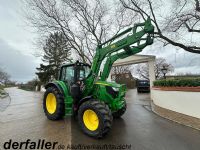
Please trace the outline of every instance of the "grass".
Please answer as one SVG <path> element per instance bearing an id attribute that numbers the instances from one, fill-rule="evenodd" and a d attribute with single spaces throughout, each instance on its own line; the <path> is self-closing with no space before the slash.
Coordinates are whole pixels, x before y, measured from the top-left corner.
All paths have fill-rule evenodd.
<path id="1" fill-rule="evenodd" d="M 0 85 L 0 94 L 4 93 L 3 92 L 3 88 L 4 90 L 3 86 Z"/>

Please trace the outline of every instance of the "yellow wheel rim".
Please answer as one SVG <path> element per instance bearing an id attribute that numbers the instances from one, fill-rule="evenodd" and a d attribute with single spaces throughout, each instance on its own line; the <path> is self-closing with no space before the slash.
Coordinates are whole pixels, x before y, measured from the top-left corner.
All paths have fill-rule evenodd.
<path id="1" fill-rule="evenodd" d="M 85 111 L 83 115 L 83 121 L 85 125 L 89 130 L 94 131 L 98 128 L 99 124 L 99 120 L 97 114 L 92 110 L 89 109 Z"/>
<path id="2" fill-rule="evenodd" d="M 49 93 L 47 96 L 46 101 L 46 105 L 47 111 L 51 114 L 53 114 L 56 110 L 56 104 L 57 106 L 56 102 L 56 98 L 54 94 L 53 93 Z"/>

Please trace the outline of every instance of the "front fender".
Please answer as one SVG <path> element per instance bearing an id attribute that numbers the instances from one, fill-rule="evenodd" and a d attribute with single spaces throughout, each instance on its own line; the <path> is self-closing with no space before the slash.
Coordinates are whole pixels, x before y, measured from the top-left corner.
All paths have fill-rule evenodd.
<path id="1" fill-rule="evenodd" d="M 93 96 L 88 96 L 86 97 L 85 97 L 78 101 L 78 107 L 83 103 L 93 98 Z"/>
<path id="2" fill-rule="evenodd" d="M 74 106 L 75 106 L 74 109 L 74 114 L 77 115 L 79 108 L 81 105 L 82 104 L 87 101 L 92 99 L 94 97 L 92 96 L 87 96 L 83 98 L 77 102 Z"/>

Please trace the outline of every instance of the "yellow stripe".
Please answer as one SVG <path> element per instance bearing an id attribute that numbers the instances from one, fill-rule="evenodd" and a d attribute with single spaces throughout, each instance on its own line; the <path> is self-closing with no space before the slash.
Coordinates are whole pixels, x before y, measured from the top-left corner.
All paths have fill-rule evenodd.
<path id="1" fill-rule="evenodd" d="M 111 44 L 111 48 L 115 48 L 117 46 L 113 44 L 112 46 Z"/>
<path id="2" fill-rule="evenodd" d="M 106 85 L 104 86 L 109 86 L 109 84 L 101 83 L 96 83 L 94 84 Z"/>

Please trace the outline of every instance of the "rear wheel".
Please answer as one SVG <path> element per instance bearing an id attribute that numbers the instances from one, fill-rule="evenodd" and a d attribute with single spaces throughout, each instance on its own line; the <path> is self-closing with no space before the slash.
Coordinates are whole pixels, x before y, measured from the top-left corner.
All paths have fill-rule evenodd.
<path id="1" fill-rule="evenodd" d="M 48 119 L 53 120 L 57 120 L 61 119 L 64 115 L 65 110 L 64 107 L 64 96 L 60 93 L 58 89 L 54 87 L 48 87 L 44 95 L 43 103 L 43 107 L 45 114 L 46 115 Z"/>
<path id="2" fill-rule="evenodd" d="M 112 124 L 113 118 L 110 110 L 106 104 L 102 102 L 95 100 L 90 100 L 88 101 L 83 103 L 80 107 L 78 111 L 78 121 L 81 128 L 84 133 L 90 136 L 98 138 L 102 138 L 104 136 L 110 131 Z"/>
<path id="3" fill-rule="evenodd" d="M 124 107 L 123 107 L 117 111 L 113 113 L 113 117 L 116 118 L 120 118 L 126 111 L 127 105 L 126 104 L 126 100 L 125 103 Z"/>

